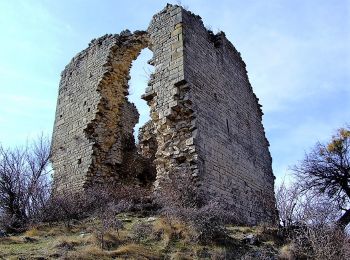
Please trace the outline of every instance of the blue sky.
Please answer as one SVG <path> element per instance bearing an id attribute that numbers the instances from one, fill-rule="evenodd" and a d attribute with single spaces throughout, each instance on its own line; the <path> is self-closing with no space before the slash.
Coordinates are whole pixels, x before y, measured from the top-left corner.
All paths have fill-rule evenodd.
<path id="1" fill-rule="evenodd" d="M 205 25 L 215 31 L 222 30 L 240 52 L 247 65 L 250 80 L 254 90 L 263 106 L 264 115 L 263 120 L 266 132 L 271 145 L 274 172 L 279 182 L 288 171 L 288 167 L 296 163 L 303 158 L 304 152 L 309 150 L 317 141 L 324 141 L 331 136 L 334 130 L 350 121 L 350 0 L 266 0 L 233 0 L 221 1 L 189 0 L 181 2 L 184 6 L 202 17 Z M 58 86 L 61 72 L 75 54 L 87 47 L 90 40 L 108 33 L 117 33 L 126 28 L 131 30 L 146 29 L 153 15 L 164 7 L 167 1 L 144 0 L 140 1 L 103 1 L 63 0 L 59 1 L 39 0 L 1 0 L 0 5 L 0 30 L 1 34 L 0 49 L 0 142 L 6 146 L 19 145 L 42 132 L 51 134 L 54 117 Z M 145 64 L 152 54 L 146 49 L 132 67 L 131 99 L 137 101 L 143 122 L 147 116 L 147 106 L 139 101 L 139 96 L 143 93 L 150 68 Z"/>

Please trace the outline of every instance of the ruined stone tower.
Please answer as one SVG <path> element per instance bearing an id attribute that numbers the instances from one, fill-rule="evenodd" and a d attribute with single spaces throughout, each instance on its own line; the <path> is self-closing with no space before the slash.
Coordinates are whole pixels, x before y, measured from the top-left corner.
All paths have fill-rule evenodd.
<path id="1" fill-rule="evenodd" d="M 63 71 L 60 85 L 53 136 L 53 149 L 54 186 L 56 192 L 78 192 L 97 182 L 124 181 L 130 171 L 137 171 L 140 183 L 146 180 L 154 182 L 153 186 L 161 188 L 163 180 L 167 179 L 169 174 L 179 172 L 190 175 L 209 200 L 214 199 L 238 213 L 243 222 L 250 224 L 261 222 L 274 222 L 276 215 L 274 193 L 274 178 L 271 165 L 272 162 L 262 123 L 262 112 L 248 79 L 246 67 L 239 53 L 222 32 L 215 35 L 205 28 L 200 17 L 193 14 L 179 6 L 168 5 L 163 10 L 154 16 L 146 32 L 138 30 L 132 34 L 128 31 L 113 35 L 106 35 L 91 42 L 88 48 L 76 55 Z M 133 135 L 133 129 L 138 120 L 138 113 L 135 106 L 127 100 L 129 73 L 132 61 L 136 58 L 142 49 L 148 47 L 153 53 L 153 58 L 148 62 L 155 67 L 155 71 L 151 76 L 145 93 L 142 97 L 150 105 L 151 120 L 140 130 L 138 147 L 136 147 Z"/>

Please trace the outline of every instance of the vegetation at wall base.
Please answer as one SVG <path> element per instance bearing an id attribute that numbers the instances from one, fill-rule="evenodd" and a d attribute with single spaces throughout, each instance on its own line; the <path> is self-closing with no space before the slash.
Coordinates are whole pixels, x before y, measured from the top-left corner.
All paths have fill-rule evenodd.
<path id="1" fill-rule="evenodd" d="M 348 183 L 332 181 L 333 187 L 326 183 L 335 175 L 349 182 L 348 173 L 349 143 L 350 133 L 349 129 L 340 129 L 327 145 L 318 144 L 311 153 L 316 159 L 309 155 L 295 170 L 299 185 L 283 183 L 277 190 L 276 196 L 280 219 L 280 226 L 263 225 L 246 227 L 240 224 L 240 217 L 216 201 L 207 201 L 190 175 L 183 172 L 169 173 L 169 183 L 162 185 L 163 189 L 153 193 L 147 188 L 140 186 L 120 183 L 87 187 L 84 193 L 56 194 L 49 189 L 50 183 L 46 175 L 50 172 L 46 168 L 50 148 L 42 139 L 30 146 L 13 150 L 1 148 L 0 166 L 0 217 L 0 258 L 9 259 L 179 259 L 350 259 L 350 238 L 345 229 L 348 203 L 347 189 Z M 321 179 L 308 189 L 315 179 L 311 173 L 305 177 L 307 169 L 323 169 Z M 341 169 L 336 169 L 318 167 L 329 163 L 333 164 L 337 160 L 330 155 L 339 156 Z"/>

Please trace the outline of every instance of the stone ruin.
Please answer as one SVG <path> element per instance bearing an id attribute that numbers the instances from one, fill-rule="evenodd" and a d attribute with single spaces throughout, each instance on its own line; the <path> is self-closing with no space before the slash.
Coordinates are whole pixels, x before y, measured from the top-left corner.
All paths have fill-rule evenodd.
<path id="1" fill-rule="evenodd" d="M 208 199 L 214 199 L 239 214 L 244 223 L 276 222 L 274 190 L 274 176 L 272 172 L 272 159 L 268 149 L 269 145 L 262 123 L 262 110 L 249 82 L 245 64 L 240 54 L 222 32 L 215 34 L 205 28 L 200 17 L 176 5 L 168 4 L 162 11 L 154 15 L 147 31 L 124 31 L 119 34 L 111 34 L 92 40 L 87 48 L 75 56 L 62 72 L 59 91 L 53 135 L 52 152 L 52 163 L 54 171 L 54 190 L 58 193 L 79 192 L 96 183 L 127 182 L 139 185 L 148 185 L 154 189 L 161 189 L 163 180 L 168 180 L 170 172 L 187 174 Z M 145 92 L 142 97 L 150 107 L 150 121 L 140 128 L 138 144 L 134 140 L 134 127 L 140 118 L 135 105 L 128 101 L 128 83 L 131 65 L 143 48 L 149 48 L 153 53 L 153 58 L 148 62 L 155 67 L 155 72 L 151 75 Z"/>

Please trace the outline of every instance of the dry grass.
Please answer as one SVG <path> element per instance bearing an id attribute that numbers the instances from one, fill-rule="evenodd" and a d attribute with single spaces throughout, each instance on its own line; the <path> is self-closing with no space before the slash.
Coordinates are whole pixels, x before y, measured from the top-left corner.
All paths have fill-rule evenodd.
<path id="1" fill-rule="evenodd" d="M 163 219 L 159 219 L 154 223 L 153 228 L 153 235 L 155 239 L 161 242 L 160 244 L 160 248 L 163 249 L 167 248 L 169 245 L 172 235 L 172 229 L 168 222 Z"/>
<path id="2" fill-rule="evenodd" d="M 171 253 L 170 259 L 175 260 L 192 260 L 193 258 L 194 257 L 189 255 L 186 253 L 180 252 L 176 252 L 172 254 Z"/>
<path id="3" fill-rule="evenodd" d="M 61 236 L 66 234 L 70 232 L 65 228 L 59 227 L 53 227 L 47 230 L 46 235 L 53 237 L 57 236 Z"/>
<path id="4" fill-rule="evenodd" d="M 0 238 L 0 244 L 3 245 L 20 244 L 26 243 L 25 242 L 22 237 L 13 236 L 11 237 L 4 237 Z"/>
<path id="5" fill-rule="evenodd" d="M 148 248 L 142 245 L 134 244 L 128 244 L 120 247 L 116 250 L 109 252 L 110 256 L 115 257 L 134 257 L 137 259 L 161 259 L 161 255 L 157 254 L 158 253 L 153 252 L 151 248 Z"/>
<path id="6" fill-rule="evenodd" d="M 162 217 L 155 222 L 153 227 L 154 231 L 154 235 L 159 237 L 160 235 L 161 241 L 162 239 L 165 244 L 167 244 L 172 240 L 176 240 L 180 239 L 184 241 L 185 242 L 190 242 L 195 235 L 195 231 L 190 228 L 190 227 L 179 221 L 171 221 Z"/>
<path id="7" fill-rule="evenodd" d="M 79 250 L 74 251 L 67 254 L 67 259 L 75 259 L 79 260 L 88 259 L 86 260 L 93 259 L 110 259 L 118 257 L 125 259 L 162 259 L 161 255 L 154 253 L 151 249 L 141 245 L 135 244 L 128 244 L 119 247 L 118 249 L 111 251 L 101 250 L 98 246 L 92 245 L 87 246 Z"/>
<path id="8" fill-rule="evenodd" d="M 14 236 L 10 237 L 4 238 L 0 240 L 0 259 L 8 259 L 11 257 L 14 259 L 35 259 L 39 257 L 51 255 L 53 252 L 51 248 L 51 244 L 50 244 L 48 239 L 41 239 L 29 240 L 22 236 Z"/>
<path id="9" fill-rule="evenodd" d="M 102 259 L 100 260 L 107 259 L 111 259 L 111 258 L 108 251 L 104 251 L 102 250 L 97 246 L 93 245 L 90 245 L 83 248 L 79 249 L 75 251 L 70 252 L 66 255 L 65 259 L 85 260 Z"/>
<path id="10" fill-rule="evenodd" d="M 32 228 L 28 230 L 24 233 L 24 236 L 29 237 L 37 237 L 41 235 L 43 233 L 40 231 L 35 227 L 33 228 Z"/>
<path id="11" fill-rule="evenodd" d="M 56 239 L 53 247 L 55 248 L 59 248 L 69 250 L 73 250 L 75 247 L 87 244 L 87 243 L 86 239 L 82 239 L 77 237 L 71 237 L 63 236 Z"/>
<path id="12" fill-rule="evenodd" d="M 295 259 L 294 253 L 293 253 L 295 249 L 293 244 L 287 244 L 280 248 L 278 258 L 282 260 L 291 260 Z"/>
<path id="13" fill-rule="evenodd" d="M 105 246 L 103 251 L 101 248 L 101 243 L 93 226 L 96 224 L 96 219 L 87 219 L 80 223 L 76 223 L 71 229 L 66 229 L 62 223 L 56 223 L 53 225 L 40 225 L 31 229 L 21 236 L 0 238 L 0 259 L 7 259 L 12 256 L 19 258 L 30 259 L 37 257 L 42 257 L 46 259 L 58 258 L 63 259 L 166 259 L 226 259 L 232 259 L 232 256 L 240 256 L 250 249 L 237 237 L 243 237 L 252 233 L 256 235 L 264 233 L 264 229 L 257 227 L 230 227 L 230 233 L 236 239 L 237 244 L 217 247 L 219 246 L 212 244 L 202 245 L 195 242 L 196 232 L 189 226 L 182 222 L 171 219 L 163 218 L 158 218 L 153 221 L 149 221 L 144 217 L 128 215 L 128 220 L 125 224 L 123 229 L 118 232 L 114 230 L 104 233 Z M 145 239 L 135 240 L 132 237 L 133 228 L 138 224 L 145 224 L 151 227 Z M 283 256 L 287 254 L 282 252 L 287 249 L 282 249 L 279 254 Z M 33 238 L 34 242 L 24 239 L 25 236 L 29 238 Z M 258 246 L 253 250 L 261 250 Z M 261 251 L 267 249 L 266 245 Z M 275 247 L 275 244 L 268 247 Z"/>
<path id="14" fill-rule="evenodd" d="M 248 226 L 233 226 L 231 225 L 227 227 L 229 230 L 235 233 L 241 233 L 246 234 L 256 232 L 256 229 L 253 228 Z"/>
<path id="15" fill-rule="evenodd" d="M 238 240 L 242 240 L 248 235 L 253 235 L 259 239 L 260 240 L 270 244 L 280 244 L 282 243 L 281 239 L 278 234 L 278 229 L 273 227 L 261 226 L 254 227 L 240 226 L 230 226 L 226 228 L 229 230 L 230 234 L 231 237 Z"/>
<path id="16" fill-rule="evenodd" d="M 101 234 L 94 233 L 91 240 L 93 244 L 101 248 L 107 249 L 110 250 L 117 248 L 119 245 L 123 243 L 123 239 L 119 236 L 117 232 L 109 231 L 111 232 L 108 232 L 104 233 L 103 238 L 103 246 L 102 243 Z"/>

